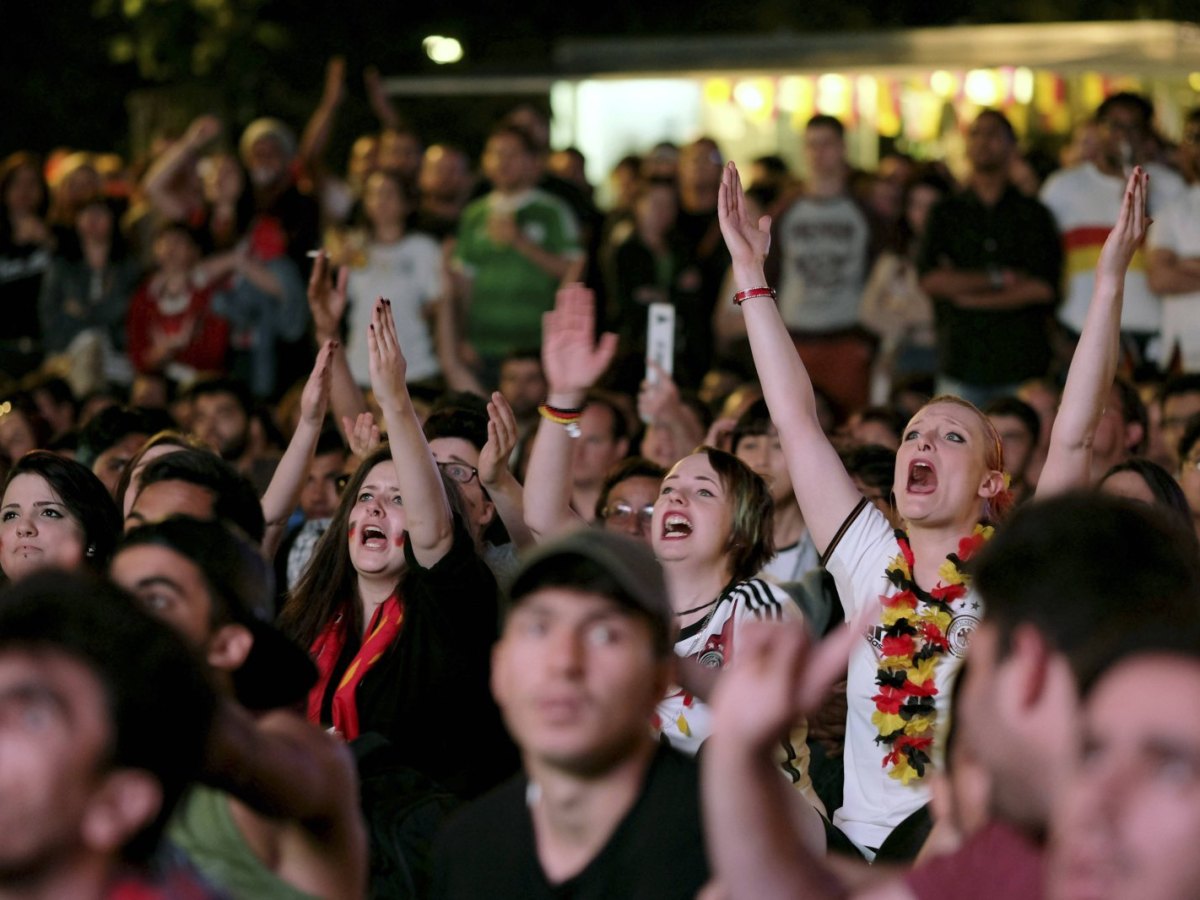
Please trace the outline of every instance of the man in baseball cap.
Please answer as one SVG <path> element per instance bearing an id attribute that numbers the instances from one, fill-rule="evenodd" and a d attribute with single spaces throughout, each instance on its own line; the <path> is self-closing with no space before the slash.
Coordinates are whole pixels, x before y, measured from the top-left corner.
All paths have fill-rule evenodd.
<path id="1" fill-rule="evenodd" d="M 693 897 L 709 878 L 699 821 L 697 765 L 692 760 L 653 739 L 650 718 L 673 677 L 674 626 L 660 567 L 646 544 L 620 534 L 585 529 L 542 547 L 524 562 L 513 583 L 501 637 L 493 652 L 492 689 L 511 734 L 521 750 L 524 772 L 466 809 L 445 828 L 435 849 L 434 898 L 609 896 Z"/>

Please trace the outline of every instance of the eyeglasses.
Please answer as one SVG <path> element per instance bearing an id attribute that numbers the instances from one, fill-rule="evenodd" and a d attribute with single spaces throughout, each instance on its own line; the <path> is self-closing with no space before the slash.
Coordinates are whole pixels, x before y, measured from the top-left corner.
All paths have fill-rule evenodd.
<path id="1" fill-rule="evenodd" d="M 461 484 L 466 484 L 478 477 L 478 469 L 459 462 L 437 462 L 438 467 L 452 480 Z M 339 495 L 344 491 L 352 476 L 348 474 L 341 474 L 335 480 L 335 488 Z"/>
<path id="2" fill-rule="evenodd" d="M 653 518 L 654 505 L 647 505 L 637 509 L 626 503 L 618 502 L 607 506 L 601 510 L 601 518 L 606 521 L 613 521 L 624 524 L 628 524 L 636 518 L 638 524 L 642 527 L 648 526 Z"/>
<path id="3" fill-rule="evenodd" d="M 466 484 L 478 477 L 478 469 L 463 463 L 455 462 L 438 462 L 437 464 L 441 470 L 452 480 L 461 484 Z"/>

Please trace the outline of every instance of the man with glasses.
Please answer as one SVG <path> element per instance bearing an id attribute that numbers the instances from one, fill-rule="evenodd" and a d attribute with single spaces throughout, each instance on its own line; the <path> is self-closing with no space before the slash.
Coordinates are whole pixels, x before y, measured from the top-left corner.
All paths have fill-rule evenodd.
<path id="1" fill-rule="evenodd" d="M 509 584 L 517 566 L 516 551 L 531 541 L 524 523 L 523 490 L 506 464 L 508 451 L 501 446 L 497 448 L 499 455 L 483 453 L 489 442 L 489 414 L 467 406 L 448 406 L 431 412 L 424 425 L 424 434 L 435 460 L 444 475 L 458 484 L 465 507 L 469 526 L 475 535 L 482 556 L 503 590 Z M 509 429 L 502 424 L 513 415 L 506 405 L 502 410 L 495 394 L 498 431 Z"/>
<path id="2" fill-rule="evenodd" d="M 625 457 L 629 449 L 628 424 L 624 414 L 612 399 L 601 392 L 593 391 L 588 394 L 579 423 L 580 437 L 572 443 L 572 461 L 571 470 L 572 486 L 571 505 L 584 519 L 592 522 L 606 474 Z"/>
<path id="3" fill-rule="evenodd" d="M 1065 297 L 1057 316 L 1071 337 L 1078 338 L 1089 305 L 1099 251 L 1119 214 L 1126 178 L 1136 164 L 1150 174 L 1148 212 L 1157 218 L 1184 190 L 1184 181 L 1169 168 L 1148 157 L 1153 144 L 1153 108 L 1147 99 L 1134 93 L 1116 93 L 1105 100 L 1096 112 L 1100 143 L 1097 159 L 1054 174 L 1045 183 L 1040 198 L 1055 216 L 1063 246 L 1065 272 Z M 1151 339 L 1157 335 L 1161 326 L 1161 304 L 1147 280 L 1144 259 L 1139 251 L 1126 275 L 1121 325 L 1123 342 L 1138 363 L 1144 361 Z"/>
<path id="4" fill-rule="evenodd" d="M 1148 276 L 1150 287 L 1162 297 L 1162 322 L 1163 360 L 1169 360 L 1178 351 L 1183 372 L 1200 372 L 1200 106 L 1187 115 L 1178 154 L 1179 165 L 1189 185 L 1177 199 L 1158 214 L 1148 237 Z"/>
<path id="5" fill-rule="evenodd" d="M 651 539 L 650 524 L 654 507 L 666 470 L 657 464 L 642 457 L 632 457 L 622 461 L 612 468 L 605 477 L 595 509 L 596 524 L 608 531 L 620 532 L 650 544 Z"/>

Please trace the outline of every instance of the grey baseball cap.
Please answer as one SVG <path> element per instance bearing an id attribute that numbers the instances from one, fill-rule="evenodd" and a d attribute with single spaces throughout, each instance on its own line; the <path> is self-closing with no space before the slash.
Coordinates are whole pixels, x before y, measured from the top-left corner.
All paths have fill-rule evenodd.
<path id="1" fill-rule="evenodd" d="M 523 559 L 509 593 L 508 610 L 520 604 L 522 598 L 544 586 L 570 587 L 562 578 L 552 574 L 553 563 L 572 558 L 590 561 L 615 581 L 624 595 L 612 598 L 631 606 L 649 619 L 655 631 L 656 646 L 670 648 L 675 633 L 674 615 L 668 596 L 661 566 L 646 543 L 628 536 L 598 528 L 582 528 L 538 547 Z"/>

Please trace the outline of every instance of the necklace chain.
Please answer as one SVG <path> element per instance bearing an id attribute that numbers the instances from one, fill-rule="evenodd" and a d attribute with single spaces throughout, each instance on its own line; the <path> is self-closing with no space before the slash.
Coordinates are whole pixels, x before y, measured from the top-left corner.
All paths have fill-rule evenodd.
<path id="1" fill-rule="evenodd" d="M 699 611 L 713 607 L 717 604 L 723 595 L 719 595 L 717 598 L 704 604 L 685 610 L 673 613 L 678 618 L 683 617 Z"/>
<path id="2" fill-rule="evenodd" d="M 682 654 L 684 658 L 695 656 L 697 652 L 702 646 L 706 629 L 713 618 L 722 601 L 730 592 L 734 585 L 730 584 L 725 587 L 712 602 L 676 615 L 685 615 L 710 607 L 706 616 L 701 620 L 696 633 L 686 653 Z"/>

